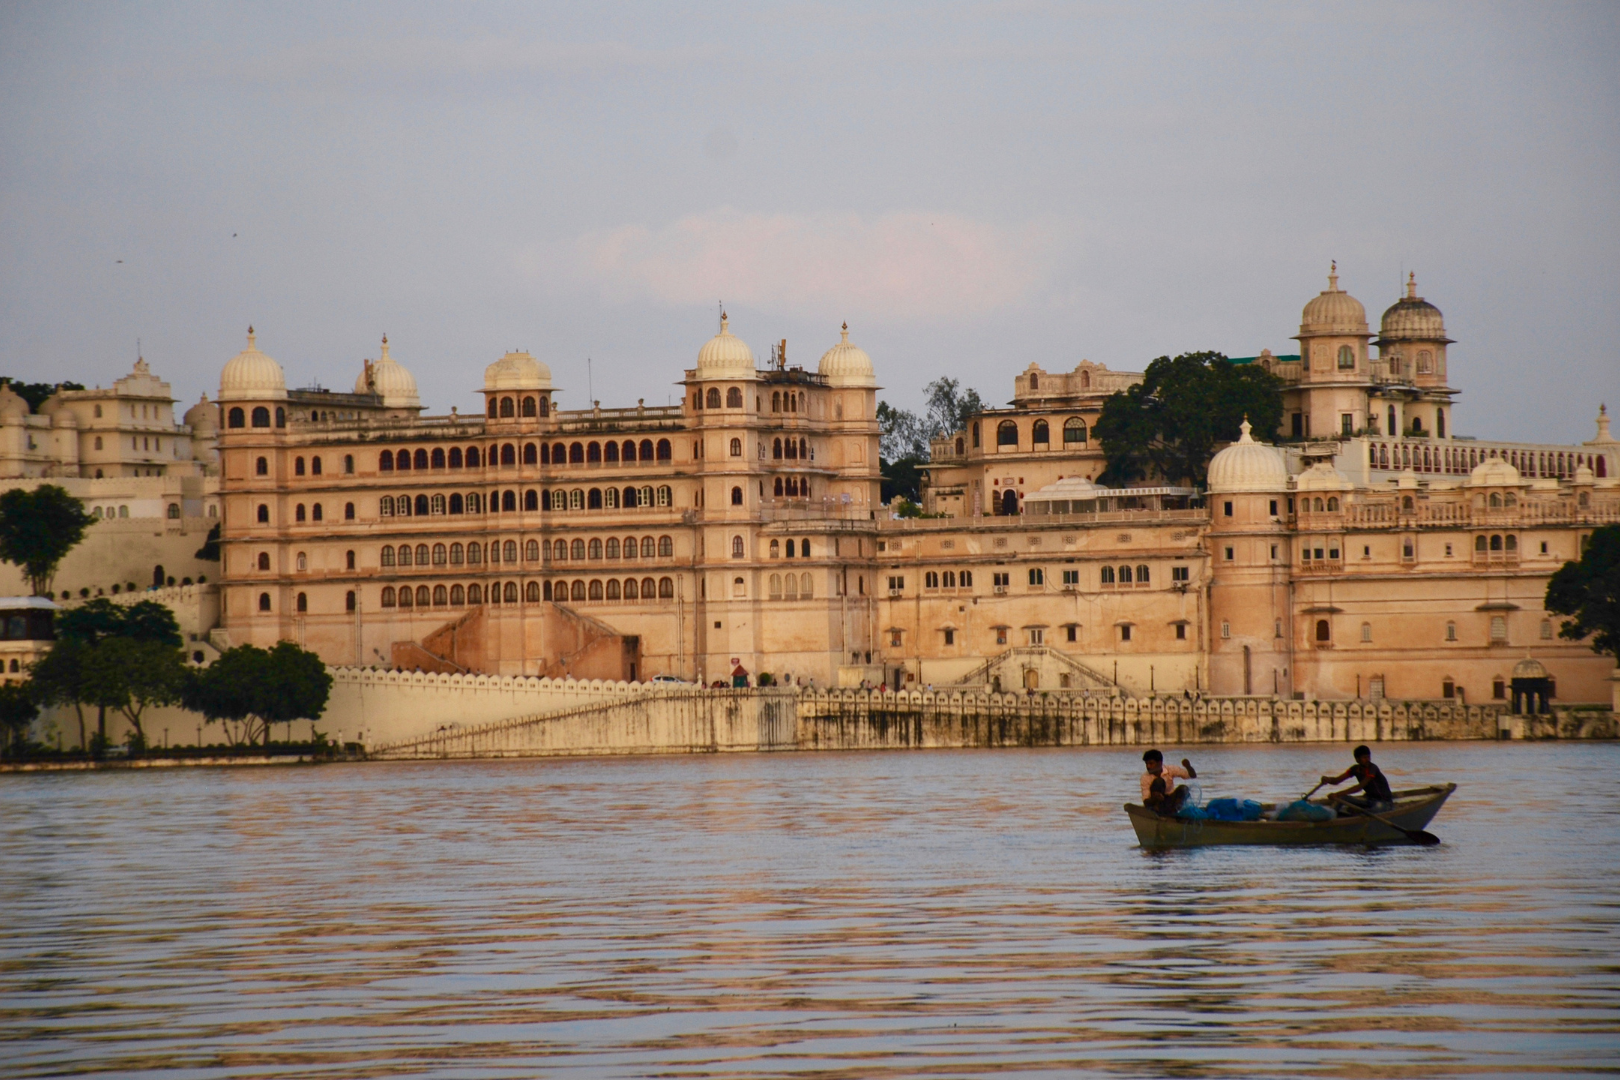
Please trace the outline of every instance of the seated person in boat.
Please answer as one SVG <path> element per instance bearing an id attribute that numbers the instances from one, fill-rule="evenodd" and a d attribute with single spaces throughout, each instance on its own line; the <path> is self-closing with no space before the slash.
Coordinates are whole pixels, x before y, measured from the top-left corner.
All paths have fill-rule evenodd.
<path id="1" fill-rule="evenodd" d="M 1156 749 L 1149 749 L 1143 756 L 1145 771 L 1141 779 L 1143 806 L 1163 816 L 1173 816 L 1185 801 L 1189 790 L 1184 786 L 1173 786 L 1174 779 L 1195 779 L 1197 775 L 1189 760 L 1184 758 L 1180 766 L 1164 765 L 1162 753 Z"/>
<path id="2" fill-rule="evenodd" d="M 1365 745 L 1359 745 L 1353 751 L 1354 765 L 1336 777 L 1325 776 L 1321 777 L 1323 785 L 1336 785 L 1353 777 L 1358 783 L 1342 792 L 1334 793 L 1333 797 L 1374 812 L 1386 811 L 1393 808 L 1393 795 L 1388 781 L 1377 765 L 1372 762 L 1370 749 Z"/>

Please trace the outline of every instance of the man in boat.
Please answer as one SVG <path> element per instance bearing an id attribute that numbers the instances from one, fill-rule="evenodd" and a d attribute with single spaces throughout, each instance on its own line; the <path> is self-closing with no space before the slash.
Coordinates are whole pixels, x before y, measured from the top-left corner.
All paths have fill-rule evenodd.
<path id="1" fill-rule="evenodd" d="M 1370 749 L 1365 745 L 1359 745 L 1353 751 L 1355 764 L 1336 777 L 1321 776 L 1322 784 L 1328 786 L 1337 785 L 1353 777 L 1358 783 L 1342 792 L 1333 793 L 1330 797 L 1351 803 L 1364 809 L 1375 812 L 1384 812 L 1393 808 L 1393 794 L 1387 779 L 1377 765 L 1372 762 Z"/>
<path id="2" fill-rule="evenodd" d="M 1157 749 L 1149 749 L 1143 756 L 1145 771 L 1141 779 L 1143 806 L 1163 816 L 1171 818 L 1184 803 L 1188 795 L 1188 789 L 1184 786 L 1173 786 L 1175 778 L 1195 779 L 1197 774 L 1189 759 L 1183 758 L 1180 766 L 1164 764 L 1162 753 Z"/>

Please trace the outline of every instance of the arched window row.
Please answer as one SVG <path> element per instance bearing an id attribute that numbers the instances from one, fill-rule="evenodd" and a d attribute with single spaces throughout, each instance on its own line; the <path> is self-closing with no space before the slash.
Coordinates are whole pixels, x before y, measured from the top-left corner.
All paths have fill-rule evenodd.
<path id="1" fill-rule="evenodd" d="M 778 476 L 773 479 L 773 493 L 776 497 L 785 498 L 810 498 L 812 491 L 810 477 L 786 476 Z"/>
<path id="2" fill-rule="evenodd" d="M 1151 574 L 1149 566 L 1139 563 L 1134 568 L 1130 565 L 1121 565 L 1117 567 L 1105 566 L 1101 567 L 1099 576 L 1101 585 L 1147 585 L 1151 583 Z"/>
<path id="3" fill-rule="evenodd" d="M 812 575 L 808 572 L 800 574 L 788 573 L 784 575 L 775 573 L 770 575 L 767 583 L 769 599 L 812 599 L 814 594 Z"/>
<path id="4" fill-rule="evenodd" d="M 1606 455 L 1574 452 L 1433 445 L 1415 442 L 1369 442 L 1369 463 L 1370 467 L 1400 471 L 1410 467 L 1414 472 L 1467 475 L 1480 464 L 1493 459 L 1502 460 L 1512 465 L 1526 478 L 1572 479 L 1577 469 L 1584 465 L 1593 472 L 1595 478 L 1606 478 L 1609 470 Z"/>
<path id="5" fill-rule="evenodd" d="M 771 455 L 774 460 L 813 460 L 813 450 L 805 438 L 789 438 L 775 437 L 772 442 Z"/>
<path id="6" fill-rule="evenodd" d="M 640 487 L 628 486 L 622 489 L 611 487 L 602 488 L 550 489 L 539 493 L 539 509 L 554 512 L 648 508 L 668 508 L 673 506 L 673 489 L 667 485 L 654 486 L 645 485 Z"/>
<path id="7" fill-rule="evenodd" d="M 384 450 L 379 453 L 377 467 L 380 472 L 437 470 L 525 465 L 591 465 L 645 462 L 667 462 L 673 460 L 673 448 L 670 439 L 642 440 L 536 443 L 494 443 L 485 448 L 477 446 Z"/>
<path id="8" fill-rule="evenodd" d="M 524 418 L 544 417 L 550 415 L 549 397 L 543 395 L 538 397 L 527 395 L 519 397 L 507 395 L 503 396 L 492 395 L 487 401 L 487 414 L 489 418 L 514 418 L 520 416 Z"/>
<path id="9" fill-rule="evenodd" d="M 665 576 L 656 579 L 652 577 L 626 578 L 555 580 L 545 582 L 540 591 L 540 599 L 561 603 L 669 600 L 675 597 L 675 583 L 672 577 Z"/>
<path id="10" fill-rule="evenodd" d="M 540 556 L 548 556 L 554 562 L 590 560 L 626 560 L 664 558 L 671 558 L 675 555 L 673 538 L 667 534 L 656 538 L 649 536 L 625 536 L 622 540 L 617 537 L 566 540 L 558 539 L 550 542 L 548 554 L 546 541 L 540 542 Z"/>

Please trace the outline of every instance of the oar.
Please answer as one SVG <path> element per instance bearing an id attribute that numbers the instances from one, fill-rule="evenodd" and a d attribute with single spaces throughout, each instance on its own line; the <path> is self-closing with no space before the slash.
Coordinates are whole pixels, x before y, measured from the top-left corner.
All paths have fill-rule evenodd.
<path id="1" fill-rule="evenodd" d="M 1415 843 L 1424 846 L 1434 846 L 1441 843 L 1440 838 L 1426 831 L 1408 829 L 1383 816 L 1372 812 L 1345 800 L 1336 795 L 1330 795 L 1329 800 L 1354 812 L 1378 821 L 1403 834 Z"/>
<path id="2" fill-rule="evenodd" d="M 1310 796 L 1322 787 L 1326 782 L 1324 781 L 1319 783 L 1302 796 L 1299 801 L 1308 800 Z"/>

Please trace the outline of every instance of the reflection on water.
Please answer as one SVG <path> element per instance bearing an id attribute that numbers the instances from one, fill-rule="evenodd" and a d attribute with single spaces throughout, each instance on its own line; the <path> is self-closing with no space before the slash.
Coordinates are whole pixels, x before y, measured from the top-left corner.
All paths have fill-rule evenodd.
<path id="1" fill-rule="evenodd" d="M 1120 750 L 809 754 L 0 776 L 0 1071 L 16 1077 L 102 1072 L 128 1076 L 946 1076 L 999 1074 L 1216 1077 L 1590 1075 L 1620 1069 L 1620 871 L 1614 857 L 1620 801 L 1616 746 L 1419 744 L 1381 747 L 1377 758 L 1396 784 L 1456 780 L 1463 786 L 1431 828 L 1446 842 L 1437 849 L 1139 851 L 1119 805 L 1137 794 L 1137 754 Z M 1195 750 L 1206 795 L 1287 796 L 1349 763 L 1343 747 Z"/>

